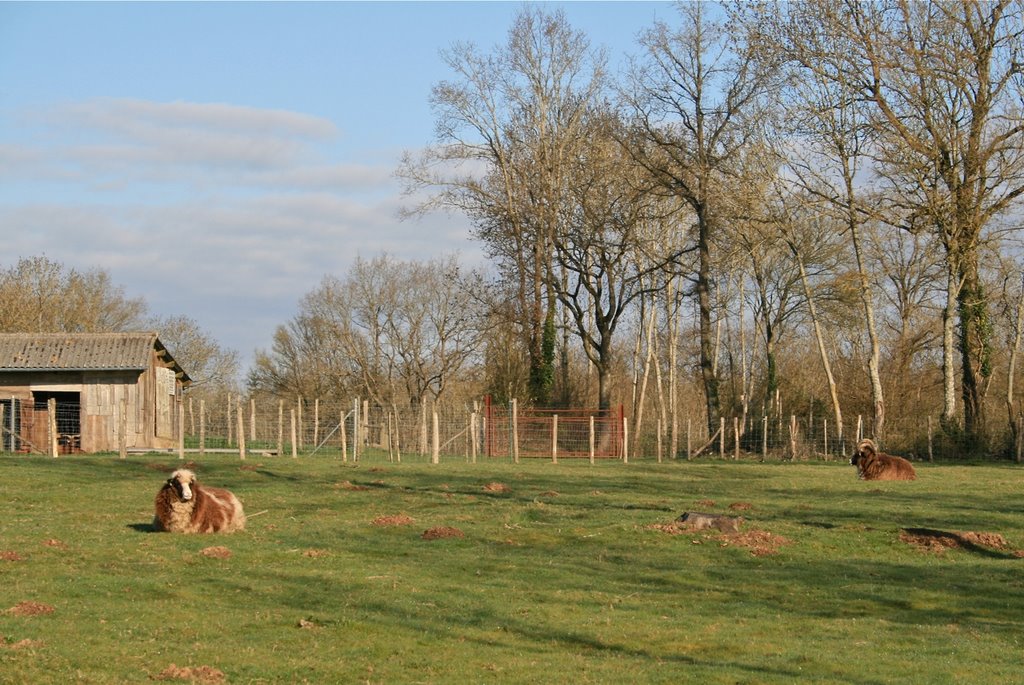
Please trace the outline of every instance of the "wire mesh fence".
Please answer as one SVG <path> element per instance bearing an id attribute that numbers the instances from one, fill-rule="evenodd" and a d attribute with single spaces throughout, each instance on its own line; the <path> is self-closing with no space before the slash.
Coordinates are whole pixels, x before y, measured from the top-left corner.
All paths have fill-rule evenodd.
<path id="1" fill-rule="evenodd" d="M 650 419 L 646 425 L 635 425 L 621 406 L 609 410 L 520 408 L 517 402 L 498 404 L 486 399 L 464 406 L 378 406 L 356 397 L 348 401 L 257 399 L 230 396 L 225 403 L 214 403 L 188 398 L 178 407 L 179 443 L 175 451 L 192 454 L 217 453 L 286 457 L 313 456 L 350 461 L 385 462 L 459 460 L 467 461 L 544 459 L 681 460 L 697 458 L 823 460 L 848 459 L 860 437 L 877 438 L 869 417 L 855 416 L 840 426 L 830 417 L 789 415 L 729 417 L 709 426 L 704 416 Z M 0 401 L 0 452 L 70 454 L 80 452 L 82 428 L 87 422 L 78 403 L 43 399 L 26 401 L 11 399 Z M 932 417 L 888 420 L 880 448 L 918 460 L 955 460 L 961 456 L 956 437 L 938 429 L 938 421 Z M 993 443 L 1004 445 L 1000 453 L 1021 460 L 1020 425 L 1017 430 L 992 436 Z"/>

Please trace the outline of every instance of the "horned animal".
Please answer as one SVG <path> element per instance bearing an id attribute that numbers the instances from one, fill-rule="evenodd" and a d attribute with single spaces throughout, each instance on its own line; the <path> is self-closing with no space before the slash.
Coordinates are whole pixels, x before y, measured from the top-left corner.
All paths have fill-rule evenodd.
<path id="1" fill-rule="evenodd" d="M 246 519 L 241 502 L 234 494 L 225 489 L 199 485 L 194 473 L 187 469 L 178 469 L 172 473 L 155 497 L 155 512 L 153 527 L 156 531 L 191 533 L 233 532 L 244 530 Z"/>
<path id="2" fill-rule="evenodd" d="M 916 473 L 914 467 L 907 459 L 879 452 L 874 442 L 869 439 L 863 439 L 858 443 L 857 450 L 851 458 L 850 463 L 857 467 L 859 478 L 865 480 L 916 480 Z"/>

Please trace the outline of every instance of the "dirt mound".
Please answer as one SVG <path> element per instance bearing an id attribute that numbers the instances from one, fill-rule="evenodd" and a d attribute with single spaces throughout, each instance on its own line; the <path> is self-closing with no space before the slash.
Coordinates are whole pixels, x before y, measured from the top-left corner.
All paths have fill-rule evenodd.
<path id="1" fill-rule="evenodd" d="M 722 542 L 722 547 L 731 545 L 750 549 L 753 556 L 768 556 L 777 554 L 779 547 L 792 544 L 792 540 L 763 530 L 754 530 L 738 533 L 724 534 L 718 537 Z"/>
<path id="2" fill-rule="evenodd" d="M 982 548 L 1001 550 L 1006 550 L 1009 545 L 1003 536 L 997 533 L 966 531 L 946 531 L 917 528 L 908 528 L 902 530 L 899 537 L 901 541 L 923 550 L 938 553 L 942 553 L 949 549 L 963 549 L 968 550 Z M 1020 551 L 1013 552 L 1014 556 L 1024 556 Z"/>
<path id="3" fill-rule="evenodd" d="M 745 511 L 750 510 L 754 507 L 751 503 L 747 502 L 736 502 L 731 504 L 730 504 L 728 508 L 735 511 Z"/>
<path id="4" fill-rule="evenodd" d="M 68 548 L 67 544 L 57 539 L 46 539 L 42 544 L 48 547 L 60 549 L 66 549 Z"/>
<path id="5" fill-rule="evenodd" d="M 484 491 L 489 492 L 497 492 L 501 493 L 508 492 L 512 489 L 508 485 L 498 482 L 492 482 L 483 486 Z"/>
<path id="6" fill-rule="evenodd" d="M 319 549 L 307 549 L 302 553 L 304 557 L 313 558 L 320 558 L 329 556 L 329 552 L 327 550 Z"/>
<path id="7" fill-rule="evenodd" d="M 456 528 L 443 526 L 428 529 L 423 533 L 422 538 L 426 540 L 434 540 L 448 538 L 460 538 L 464 537 L 464 533 L 460 530 Z"/>
<path id="8" fill-rule="evenodd" d="M 15 650 L 26 649 L 35 649 L 43 646 L 44 642 L 39 640 L 23 639 L 16 642 L 7 643 L 7 639 L 0 635 L 0 648 Z"/>
<path id="9" fill-rule="evenodd" d="M 25 559 L 18 552 L 11 550 L 0 550 L 0 560 L 7 561 L 21 561 Z"/>
<path id="10" fill-rule="evenodd" d="M 211 558 L 226 559 L 232 557 L 232 552 L 227 547 L 221 546 L 212 546 L 202 549 L 200 552 L 201 555 Z"/>
<path id="11" fill-rule="evenodd" d="M 696 506 L 706 508 L 711 508 L 716 506 L 716 501 L 709 499 L 696 500 L 695 504 Z"/>
<path id="12" fill-rule="evenodd" d="M 363 485 L 358 485 L 354 484 L 347 480 L 340 483 L 336 484 L 332 486 L 336 489 L 341 489 L 351 491 L 362 491 L 369 490 L 371 487 Z"/>
<path id="13" fill-rule="evenodd" d="M 209 666 L 187 667 L 179 667 L 173 663 L 157 675 L 152 677 L 153 680 L 185 680 L 207 684 L 213 684 L 226 682 L 226 677 L 224 673 L 218 669 Z"/>
<path id="14" fill-rule="evenodd" d="M 408 515 L 400 514 L 398 515 L 379 516 L 370 523 L 376 526 L 395 526 L 410 525 L 416 521 Z"/>
<path id="15" fill-rule="evenodd" d="M 7 610 L 6 613 L 18 616 L 33 616 L 50 614 L 55 611 L 53 606 L 41 603 L 30 601 L 22 601 Z"/>

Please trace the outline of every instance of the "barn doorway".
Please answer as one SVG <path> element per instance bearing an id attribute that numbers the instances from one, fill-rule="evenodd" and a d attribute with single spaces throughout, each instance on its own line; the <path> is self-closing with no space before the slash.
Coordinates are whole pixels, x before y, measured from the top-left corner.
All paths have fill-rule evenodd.
<path id="1" fill-rule="evenodd" d="M 62 453 L 76 453 L 81 451 L 81 401 L 79 392 L 41 391 L 33 391 L 33 397 L 36 415 L 46 416 L 49 399 L 55 400 L 56 414 L 56 427 L 58 447 Z"/>

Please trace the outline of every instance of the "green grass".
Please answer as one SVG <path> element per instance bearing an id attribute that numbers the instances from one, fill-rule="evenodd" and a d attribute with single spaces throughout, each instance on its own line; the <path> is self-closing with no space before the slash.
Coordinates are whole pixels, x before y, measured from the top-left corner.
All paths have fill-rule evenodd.
<path id="1" fill-rule="evenodd" d="M 196 467 L 201 481 L 235 490 L 252 518 L 245 533 L 227 536 L 187 536 L 149 532 L 153 498 L 168 470 L 180 462 L 173 456 L 47 458 L 0 455 L 0 551 L 19 558 L 0 560 L 0 683 L 152 683 L 171 666 L 217 669 L 228 683 L 923 683 L 1020 683 L 1020 656 L 1024 647 L 1024 560 L 1012 554 L 1024 546 L 1020 467 L 921 465 L 914 483 L 859 483 L 851 467 L 836 463 L 764 464 L 713 461 L 656 463 L 345 464 L 326 458 L 251 458 L 244 462 L 212 454 Z M 731 513 L 728 504 L 750 503 L 743 531 L 762 529 L 792 542 L 766 557 L 707 533 L 672 535 L 652 528 L 692 509 Z M 936 553 L 919 550 L 898 539 L 903 527 L 1000 533 L 1010 545 L 1005 549 L 977 548 Z M 7 610 L 23 601 L 53 606 L 53 613 L 20 617 Z M 458 527 L 465 537 L 427 541 L 421 534 L 434 526 Z M 375 518 L 403 514 L 415 520 L 410 526 L 374 526 Z M 213 545 L 228 547 L 230 558 L 210 558 L 200 552 Z M 488 492 L 485 484 L 503 482 L 509 491 Z"/>

